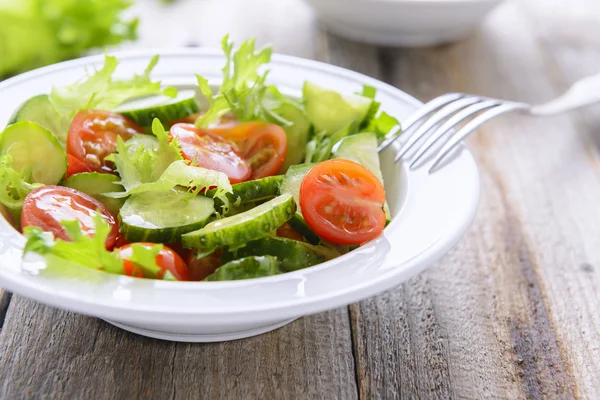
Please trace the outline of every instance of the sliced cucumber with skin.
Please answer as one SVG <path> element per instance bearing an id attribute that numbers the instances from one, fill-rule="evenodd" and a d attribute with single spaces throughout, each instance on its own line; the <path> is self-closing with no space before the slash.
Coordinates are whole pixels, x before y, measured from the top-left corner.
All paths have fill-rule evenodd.
<path id="1" fill-rule="evenodd" d="M 232 193 L 228 193 L 227 196 L 230 202 L 230 207 L 235 208 L 239 208 L 248 203 L 252 203 L 256 204 L 262 201 L 266 201 L 271 199 L 279 193 L 279 188 L 283 179 L 283 175 L 277 175 L 239 183 L 232 185 Z M 215 198 L 215 207 L 218 211 L 222 211 L 223 204 L 222 200 Z M 213 197 L 216 190 L 208 190 L 206 194 L 207 197 Z M 227 215 L 232 214 L 228 212 Z"/>
<path id="2" fill-rule="evenodd" d="M 384 183 L 380 165 L 380 161 L 377 149 L 378 143 L 376 134 L 371 132 L 352 135 L 344 138 L 335 145 L 333 149 L 333 154 L 334 158 L 342 158 L 356 162 L 366 167 L 379 179 L 382 184 Z M 391 221 L 391 216 L 388 205 L 386 200 L 384 207 L 387 222 Z"/>
<path id="3" fill-rule="evenodd" d="M 309 82 L 305 82 L 303 89 L 306 113 L 315 128 L 315 132 L 327 131 L 330 134 L 337 132 L 355 121 L 359 126 L 368 115 L 369 111 L 374 100 L 360 95 L 354 94 L 344 96 L 335 91 L 323 88 Z"/>
<path id="4" fill-rule="evenodd" d="M 129 153 L 134 153 L 138 151 L 138 149 L 143 148 L 147 150 L 157 150 L 159 146 L 158 140 L 155 136 L 148 134 L 137 134 L 132 137 L 124 143 L 128 146 Z"/>
<path id="5" fill-rule="evenodd" d="M 30 182 L 56 186 L 64 177 L 67 170 L 67 159 L 65 149 L 55 136 L 47 129 L 34 122 L 22 121 L 8 126 L 0 135 L 0 154 L 11 154 L 13 162 L 12 166 L 16 171 L 24 171 Z"/>
<path id="6" fill-rule="evenodd" d="M 139 125 L 146 128 L 151 126 L 154 118 L 158 118 L 163 125 L 167 126 L 175 121 L 195 113 L 199 111 L 199 107 L 196 99 L 196 95 L 194 91 L 182 91 L 174 98 L 160 95 L 134 99 L 122 104 L 114 109 L 113 111 L 131 119 Z"/>
<path id="7" fill-rule="evenodd" d="M 225 264 L 220 267 L 212 274 L 205 279 L 207 281 L 220 281 L 239 280 L 256 278 L 276 275 L 281 273 L 281 272 L 278 266 L 278 261 L 276 257 L 268 256 L 253 256 L 232 261 Z"/>
<path id="8" fill-rule="evenodd" d="M 70 123 L 71 122 L 57 112 L 48 95 L 42 94 L 29 99 L 24 103 L 21 106 L 13 116 L 9 124 L 25 121 L 29 121 L 34 122 L 47 129 L 65 146 Z"/>
<path id="9" fill-rule="evenodd" d="M 309 139 L 311 128 L 311 123 L 305 111 L 295 104 L 289 103 L 285 103 L 276 111 L 282 118 L 292 123 L 292 125 L 283 128 L 286 134 L 287 138 L 288 151 L 283 165 L 281 169 L 282 174 L 286 172 L 290 166 L 300 163 L 304 160 L 304 152 Z"/>
<path id="10" fill-rule="evenodd" d="M 293 216 L 296 210 L 296 205 L 292 195 L 284 194 L 245 212 L 211 222 L 202 229 L 182 235 L 183 246 L 187 248 L 199 248 L 208 252 L 226 246 L 235 249 L 243 246 L 250 241 L 264 237 L 284 224 Z"/>
<path id="11" fill-rule="evenodd" d="M 226 250 L 222 257 L 223 262 L 227 262 L 240 257 L 257 256 L 262 256 L 267 255 L 277 257 L 281 270 L 285 272 L 289 272 L 305 268 L 325 261 L 325 257 L 317 252 L 312 245 L 295 240 L 268 236 L 260 239 L 248 242 L 245 246 L 233 251 Z"/>
<path id="12" fill-rule="evenodd" d="M 165 193 L 141 194 L 134 194 L 127 199 L 120 211 L 119 217 L 121 233 L 129 242 L 145 242 L 170 243 L 179 241 L 183 234 L 197 230 L 205 226 L 211 219 L 215 212 L 213 199 L 202 196 L 191 196 L 187 193 L 177 190 L 173 190 Z"/>
<path id="13" fill-rule="evenodd" d="M 297 232 L 304 237 L 306 241 L 314 245 L 318 244 L 321 240 L 319 237 L 308 225 L 300 212 L 296 212 L 294 216 L 287 223 Z"/>
<path id="14" fill-rule="evenodd" d="M 104 204 L 114 215 L 118 214 L 126 199 L 118 199 L 104 196 L 103 193 L 124 191 L 123 185 L 118 184 L 120 178 L 111 174 L 103 174 L 95 172 L 86 172 L 73 175 L 66 180 L 63 185 L 80 191 L 89 195 Z"/>
<path id="15" fill-rule="evenodd" d="M 299 195 L 300 191 L 300 187 L 305 176 L 317 163 L 309 163 L 307 164 L 300 164 L 292 166 L 289 168 L 281 183 L 280 192 L 283 193 L 288 193 L 292 195 L 298 206 L 298 212 L 301 213 Z"/>

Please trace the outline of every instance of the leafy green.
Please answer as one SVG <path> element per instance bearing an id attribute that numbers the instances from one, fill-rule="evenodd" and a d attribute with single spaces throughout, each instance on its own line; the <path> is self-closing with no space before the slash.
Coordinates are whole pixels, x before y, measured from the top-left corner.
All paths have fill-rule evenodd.
<path id="1" fill-rule="evenodd" d="M 79 81 L 71 85 L 63 87 L 54 87 L 51 92 L 50 99 L 57 111 L 62 115 L 71 118 L 81 109 L 95 109 L 110 110 L 127 100 L 132 98 L 156 94 L 161 94 L 172 97 L 176 96 L 177 92 L 174 88 L 168 88 L 162 89 L 159 81 L 153 82 L 150 78 L 151 72 L 158 62 L 158 55 L 154 56 L 149 63 L 143 74 L 137 75 L 127 80 L 113 80 L 113 75 L 118 65 L 117 59 L 113 56 L 106 55 L 103 67 Z"/>
<path id="2" fill-rule="evenodd" d="M 215 188 L 214 196 L 222 200 L 225 204 L 229 204 L 226 194 L 233 192 L 227 175 L 217 171 L 189 165 L 184 161 L 174 161 L 163 173 L 157 181 L 142 183 L 129 189 L 125 192 L 108 193 L 104 195 L 116 198 L 125 197 L 134 194 L 150 192 L 166 192 L 176 187 L 181 186 L 190 188 L 190 193 L 194 195 L 201 191 L 210 188 Z"/>
<path id="3" fill-rule="evenodd" d="M 206 79 L 197 75 L 198 84 L 201 92 L 209 101 L 210 105 L 206 113 L 196 121 L 196 126 L 205 128 L 218 121 L 221 116 L 231 112 L 238 120 L 259 119 L 249 115 L 248 103 L 257 101 L 252 97 L 264 95 L 265 86 L 264 84 L 268 71 L 260 75 L 257 69 L 271 60 L 272 47 L 265 47 L 259 50 L 255 50 L 255 39 L 245 40 L 237 51 L 233 52 L 233 42 L 229 42 L 229 37 L 225 36 L 222 41 L 222 48 L 226 57 L 226 63 L 223 69 L 223 80 L 217 94 L 213 93 Z"/>
<path id="4" fill-rule="evenodd" d="M 326 131 L 323 131 L 315 135 L 315 136 L 307 145 L 305 163 L 316 163 L 328 160 L 331 156 L 333 146 L 338 142 L 345 137 L 358 133 L 358 125 L 356 122 L 352 122 L 340 130 L 331 135 Z"/>
<path id="5" fill-rule="evenodd" d="M 123 12 L 132 5 L 131 0 L 5 0 L 0 2 L 0 77 L 24 71 L 78 56 L 89 49 L 100 48 L 136 38 L 136 31 L 138 23 L 136 19 L 124 21 Z"/>
<path id="6" fill-rule="evenodd" d="M 281 272 L 279 268 L 277 258 L 270 256 L 251 256 L 229 262 L 221 266 L 212 274 L 208 276 L 205 280 L 210 281 L 219 281 L 236 280 L 249 279 L 270 276 L 280 274 Z"/>
<path id="7" fill-rule="evenodd" d="M 33 190 L 38 187 L 43 186 L 42 184 L 28 183 L 30 179 L 20 172 L 13 169 L 12 166 L 13 160 L 11 154 L 0 155 L 0 202 L 10 209 L 13 210 L 19 210 L 22 208 L 25 197 Z"/>
<path id="8" fill-rule="evenodd" d="M 24 227 L 24 234 L 27 239 L 24 249 L 24 255 L 28 253 L 36 253 L 46 257 L 48 268 L 58 270 L 74 265 L 81 267 L 104 271 L 110 273 L 124 275 L 125 271 L 123 260 L 117 250 L 113 251 L 106 250 L 105 243 L 111 229 L 99 213 L 94 217 L 95 231 L 94 236 L 88 236 L 83 233 L 77 220 L 66 220 L 61 222 L 72 241 L 55 240 L 51 232 L 44 232 L 41 228 L 34 226 Z M 127 259 L 132 262 L 141 270 L 143 277 L 157 279 L 162 275 L 163 271 L 156 263 L 156 256 L 162 248 L 161 244 L 148 248 L 139 244 L 132 244 L 132 256 Z M 175 280 L 171 273 L 167 272 L 162 279 Z"/>
<path id="9" fill-rule="evenodd" d="M 365 132 L 374 132 L 378 138 L 383 138 L 395 127 L 401 128 L 399 121 L 395 118 L 385 112 L 381 112 L 378 116 L 370 120 L 368 124 L 362 131 Z"/>
<path id="10" fill-rule="evenodd" d="M 136 144 L 132 145 L 125 144 L 119 136 L 116 147 L 117 153 L 107 158 L 116 164 L 117 170 L 121 178 L 120 184 L 127 190 L 133 189 L 144 183 L 156 182 L 170 165 L 176 161 L 182 160 L 181 150 L 176 139 L 171 141 L 161 122 L 155 117 L 152 126 L 152 130 L 157 140 L 157 145 L 156 149 L 144 147 Z"/>
<path id="11" fill-rule="evenodd" d="M 373 87 L 364 84 L 362 93 L 358 94 L 373 100 L 365 118 L 359 128 L 359 132 L 372 132 L 376 133 L 378 137 L 383 137 L 395 127 L 400 125 L 397 119 L 382 111 L 378 116 L 378 114 L 381 104 L 380 102 L 375 101 L 377 90 Z"/>

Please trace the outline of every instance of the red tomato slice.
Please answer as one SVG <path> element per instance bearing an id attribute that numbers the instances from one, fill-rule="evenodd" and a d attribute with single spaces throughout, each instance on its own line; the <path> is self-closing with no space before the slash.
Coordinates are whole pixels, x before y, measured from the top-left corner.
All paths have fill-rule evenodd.
<path id="1" fill-rule="evenodd" d="M 76 158 L 86 166 L 91 171 L 112 173 L 112 167 L 104 162 L 104 158 L 115 151 L 117 140 L 119 136 L 126 140 L 139 133 L 143 133 L 143 129 L 127 118 L 121 115 L 105 111 L 80 111 L 74 118 L 70 127 L 67 140 L 67 153 Z"/>
<path id="2" fill-rule="evenodd" d="M 226 133 L 233 128 L 238 125 L 237 121 L 234 117 L 225 115 L 220 118 L 218 122 L 209 126 L 208 130 L 221 136 L 222 136 Z M 173 122 L 169 125 L 173 125 L 179 123 L 185 123 L 194 124 L 197 119 L 205 113 L 200 111 L 200 113 L 196 113 L 180 119 Z"/>
<path id="3" fill-rule="evenodd" d="M 319 236 L 328 241 L 339 244 L 361 244 L 375 238 L 380 235 L 385 225 L 385 213 L 383 208 L 385 201 L 385 194 L 383 186 L 376 176 L 365 167 L 355 162 L 342 159 L 335 159 L 323 162 L 313 167 L 303 180 L 300 189 L 300 204 L 303 216 L 308 224 Z"/>
<path id="4" fill-rule="evenodd" d="M 67 154 L 68 163 L 68 167 L 66 177 L 67 179 L 73 175 L 80 173 L 87 172 L 91 172 L 91 171 L 85 164 L 75 157 L 69 154 Z"/>
<path id="5" fill-rule="evenodd" d="M 108 250 L 113 248 L 119 234 L 116 218 L 108 211 L 104 205 L 86 194 L 70 188 L 55 186 L 43 186 L 33 191 L 25 198 L 21 218 L 21 227 L 32 226 L 37 226 L 48 232 L 52 232 L 55 238 L 70 241 L 69 237 L 61 223 L 64 220 L 78 220 L 83 233 L 93 237 L 95 231 L 94 217 L 98 211 L 110 226 L 111 230 L 106 240 L 105 245 Z"/>
<path id="6" fill-rule="evenodd" d="M 195 257 L 195 252 L 190 252 L 186 260 L 190 271 L 191 279 L 194 281 L 199 281 L 203 280 L 207 277 L 213 273 L 222 265 L 221 260 L 222 250 L 218 249 L 218 250 L 207 256 L 203 257 L 199 259 Z"/>
<path id="7" fill-rule="evenodd" d="M 248 179 L 251 174 L 251 169 L 247 162 L 241 157 L 236 146 L 232 143 L 215 134 L 203 129 L 198 128 L 191 124 L 180 123 L 172 126 L 170 132 L 171 138 L 177 138 L 182 150 L 182 154 L 185 159 L 192 161 L 198 166 L 222 172 L 226 174 L 232 184 L 242 182 Z"/>
<path id="8" fill-rule="evenodd" d="M 253 170 L 250 179 L 257 179 L 278 174 L 285 160 L 287 152 L 287 137 L 284 130 L 277 125 L 258 122 L 248 122 L 240 124 L 229 130 L 222 133 L 224 137 L 236 143 L 239 147 L 244 157 L 248 162 Z"/>
<path id="9" fill-rule="evenodd" d="M 180 281 L 190 281 L 190 276 L 188 268 L 182 258 L 173 250 L 168 247 L 163 245 L 163 247 L 157 255 L 155 259 L 158 266 L 163 269 L 159 277 L 161 280 L 167 271 L 171 272 L 176 279 Z M 142 271 L 140 269 L 135 263 L 128 260 L 133 256 L 132 244 L 128 244 L 118 249 L 119 254 L 124 261 L 124 268 L 127 275 L 138 277 L 143 277 Z M 151 249 L 156 243 L 135 243 Z"/>

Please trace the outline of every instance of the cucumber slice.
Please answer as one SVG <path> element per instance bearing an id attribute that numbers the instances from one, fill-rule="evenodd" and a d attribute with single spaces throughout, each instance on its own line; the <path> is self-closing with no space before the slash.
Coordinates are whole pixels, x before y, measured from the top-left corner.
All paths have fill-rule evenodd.
<path id="1" fill-rule="evenodd" d="M 258 239 L 267 235 L 281 226 L 293 216 L 296 210 L 296 205 L 292 196 L 287 193 L 245 212 L 211 222 L 202 229 L 182 235 L 183 246 L 189 248 L 198 248 L 208 251 L 227 246 L 233 249 L 243 246 L 249 241 Z"/>
<path id="2" fill-rule="evenodd" d="M 219 281 L 236 280 L 249 279 L 270 276 L 280 274 L 281 272 L 278 267 L 278 263 L 276 258 L 271 256 L 262 256 L 260 257 L 247 257 L 229 262 L 220 267 L 212 274 L 205 279 L 207 281 Z"/>
<path id="3" fill-rule="evenodd" d="M 198 112 L 199 108 L 196 98 L 195 91 L 180 91 L 175 98 L 160 95 L 158 96 L 151 96 L 132 100 L 122 104 L 113 110 L 131 119 L 139 125 L 146 128 L 151 126 L 154 118 L 158 118 L 164 125 L 168 125 L 172 122 Z"/>
<path id="4" fill-rule="evenodd" d="M 257 205 L 263 202 L 271 199 L 279 194 L 279 188 L 284 177 L 279 175 L 239 183 L 232 185 L 232 193 L 228 193 L 227 196 L 231 204 L 231 210 L 240 209 L 249 203 Z M 215 208 L 221 213 L 223 205 L 222 200 L 215 198 Z M 214 196 L 215 190 L 211 190 L 206 193 L 209 198 Z M 227 215 L 232 215 L 232 212 L 228 212 Z"/>
<path id="5" fill-rule="evenodd" d="M 42 94 L 31 98 L 24 103 L 17 111 L 11 119 L 10 124 L 23 121 L 29 121 L 34 122 L 47 129 L 65 146 L 70 123 L 67 119 L 57 112 L 48 95 Z"/>
<path id="6" fill-rule="evenodd" d="M 317 164 L 315 163 L 308 164 L 300 164 L 292 166 L 289 168 L 281 184 L 280 193 L 288 193 L 293 196 L 295 201 L 298 206 L 298 213 L 301 213 L 299 196 L 300 188 L 302 181 L 307 173 Z"/>
<path id="7" fill-rule="evenodd" d="M 382 184 L 384 183 L 380 165 L 379 155 L 377 151 L 378 143 L 376 133 L 361 133 L 346 137 L 340 141 L 334 146 L 333 153 L 334 158 L 344 158 L 358 163 L 366 167 L 379 179 Z M 386 201 L 384 208 L 387 222 L 391 221 L 391 217 L 388 205 Z"/>
<path id="8" fill-rule="evenodd" d="M 120 178 L 111 174 L 103 174 L 95 172 L 85 172 L 76 174 L 67 179 L 63 184 L 63 185 L 80 191 L 89 195 L 104 204 L 114 215 L 118 214 L 126 199 L 118 199 L 104 196 L 103 193 L 124 191 L 124 187 L 119 184 Z"/>
<path id="9" fill-rule="evenodd" d="M 287 193 L 292 195 L 297 205 L 297 211 L 294 215 L 288 222 L 290 226 L 304 237 L 309 243 L 314 244 L 319 243 L 321 239 L 319 237 L 307 224 L 301 212 L 299 195 L 301 183 L 305 176 L 317 163 L 311 163 L 309 164 L 300 164 L 292 166 L 289 168 L 281 184 L 281 193 Z"/>
<path id="10" fill-rule="evenodd" d="M 159 144 L 158 140 L 155 136 L 148 134 L 137 134 L 125 142 L 128 147 L 130 153 L 135 153 L 139 148 L 143 148 L 149 150 L 158 150 Z"/>
<path id="11" fill-rule="evenodd" d="M 164 193 L 136 194 L 129 197 L 121 209 L 119 216 L 121 233 L 129 242 L 146 242 L 169 243 L 180 241 L 182 234 L 198 230 L 208 223 L 215 211 L 212 199 L 202 196 L 190 196 L 181 191 L 174 190 Z"/>
<path id="12" fill-rule="evenodd" d="M 281 270 L 285 272 L 289 272 L 305 268 L 325 261 L 325 257 L 317 252 L 312 245 L 298 241 L 284 238 L 272 237 L 268 236 L 260 239 L 248 242 L 244 247 L 234 251 L 225 251 L 221 259 L 226 262 L 240 257 L 257 256 L 262 256 L 267 255 L 277 257 Z"/>
<path id="13" fill-rule="evenodd" d="M 310 243 L 315 245 L 321 242 L 320 238 L 309 226 L 300 212 L 296 212 L 294 216 L 287 223 L 297 232 L 304 237 L 306 241 Z"/>
<path id="14" fill-rule="evenodd" d="M 294 104 L 290 103 L 284 103 L 276 112 L 283 118 L 292 123 L 292 125 L 284 128 L 287 137 L 288 151 L 283 165 L 280 172 L 286 172 L 290 166 L 300 163 L 304 160 L 304 154 L 306 146 L 309 140 L 311 124 L 306 112 Z"/>
<path id="15" fill-rule="evenodd" d="M 13 168 L 18 171 L 23 171 L 27 173 L 31 182 L 55 185 L 59 183 L 65 175 L 67 170 L 67 159 L 65 149 L 55 136 L 48 130 L 34 122 L 22 121 L 8 126 L 0 135 L 0 154 L 11 154 L 13 161 Z"/>
<path id="16" fill-rule="evenodd" d="M 303 89 L 303 93 L 307 115 L 315 127 L 316 132 L 326 131 L 332 134 L 355 122 L 359 125 L 364 121 L 368 114 L 373 100 L 369 98 L 355 94 L 343 96 L 337 92 L 323 88 L 309 82 L 305 82 Z"/>

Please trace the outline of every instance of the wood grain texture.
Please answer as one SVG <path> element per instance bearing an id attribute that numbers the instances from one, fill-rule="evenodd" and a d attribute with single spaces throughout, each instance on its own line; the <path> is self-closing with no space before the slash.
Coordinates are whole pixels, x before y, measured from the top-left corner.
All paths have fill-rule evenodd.
<path id="1" fill-rule="evenodd" d="M 435 267 L 394 291 L 351 307 L 360 397 L 418 396 L 427 393 L 435 397 L 494 398 L 596 398 L 600 396 L 598 310 L 598 249 L 597 200 L 600 195 L 596 153 L 589 148 L 590 137 L 597 136 L 597 118 L 588 117 L 584 124 L 572 115 L 545 119 L 507 117 L 484 127 L 472 141 L 482 171 L 482 198 L 477 218 L 471 230 L 454 251 Z M 494 15 L 476 36 L 462 43 L 431 49 L 389 51 L 388 56 L 391 82 L 419 98 L 428 99 L 449 91 L 463 91 L 498 97 L 540 103 L 557 95 L 582 74 L 560 76 L 549 66 L 557 55 L 539 47 L 540 34 L 536 10 L 546 7 L 548 2 L 508 3 Z M 598 7 L 579 1 L 563 7 L 583 10 Z M 551 33 L 561 29 L 545 26 L 544 39 L 553 44 Z M 591 58 L 595 50 L 581 50 Z"/>
<path id="2" fill-rule="evenodd" d="M 53 309 L 16 296 L 11 303 L 5 327 L 0 335 L 0 398 L 54 398 L 61 399 L 86 398 L 101 399 L 124 398 L 174 399 L 207 398 L 221 399 L 318 398 L 329 399 L 337 397 L 351 399 L 357 397 L 347 309 L 341 309 L 301 319 L 281 329 L 255 338 L 215 344 L 191 344 L 173 343 L 145 338 L 122 331 L 100 320 Z"/>

